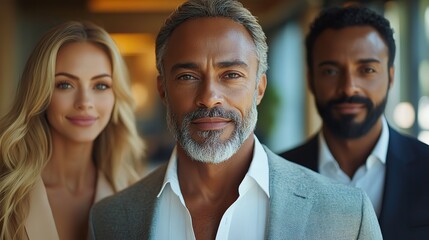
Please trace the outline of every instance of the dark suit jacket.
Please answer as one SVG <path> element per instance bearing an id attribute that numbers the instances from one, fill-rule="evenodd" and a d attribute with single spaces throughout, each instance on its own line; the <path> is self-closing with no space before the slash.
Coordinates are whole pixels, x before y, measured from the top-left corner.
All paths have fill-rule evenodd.
<path id="1" fill-rule="evenodd" d="M 399 133 L 391 128 L 389 128 L 389 141 L 386 162 L 386 173 L 381 212 L 379 218 L 380 225 L 384 239 L 429 239 L 429 146 L 413 138 L 408 137 Z M 296 163 L 300 164 L 317 172 L 318 170 L 318 138 L 317 135 L 304 144 L 281 154 L 282 157 Z"/>

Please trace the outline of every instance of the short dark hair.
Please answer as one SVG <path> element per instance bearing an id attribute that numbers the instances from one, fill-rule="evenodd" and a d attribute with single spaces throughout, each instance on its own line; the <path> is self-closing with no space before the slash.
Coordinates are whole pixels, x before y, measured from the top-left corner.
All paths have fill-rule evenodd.
<path id="1" fill-rule="evenodd" d="M 375 28 L 387 45 L 388 51 L 388 68 L 392 67 L 394 62 L 396 48 L 393 36 L 393 31 L 388 20 L 381 15 L 365 7 L 357 6 L 352 6 L 350 7 L 333 7 L 323 10 L 310 26 L 310 29 L 305 41 L 306 49 L 306 60 L 310 76 L 312 77 L 313 73 L 312 65 L 313 51 L 314 44 L 316 40 L 323 31 L 327 29 L 340 29 L 353 26 L 369 26 Z"/>

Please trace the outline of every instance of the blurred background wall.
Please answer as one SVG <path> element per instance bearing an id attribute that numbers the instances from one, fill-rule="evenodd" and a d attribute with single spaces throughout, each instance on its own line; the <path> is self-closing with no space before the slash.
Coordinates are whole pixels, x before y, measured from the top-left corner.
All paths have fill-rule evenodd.
<path id="1" fill-rule="evenodd" d="M 259 118 L 256 132 L 259 138 L 275 152 L 280 152 L 296 145 L 315 133 L 320 128 L 320 120 L 315 110 L 312 97 L 307 88 L 306 81 L 305 51 L 303 43 L 309 24 L 323 7 L 356 3 L 367 6 L 387 17 L 394 28 L 398 48 L 395 65 L 396 69 L 394 86 L 389 95 L 386 117 L 392 126 L 402 132 L 409 134 L 429 143 L 429 0 L 393 0 L 389 1 L 377 0 L 357 1 L 323 0 L 240 0 L 244 5 L 257 16 L 266 33 L 269 46 L 269 68 L 268 75 L 269 83 L 266 95 L 259 109 Z M 133 94 L 137 104 L 138 127 L 148 146 L 147 160 L 154 165 L 167 160 L 174 143 L 166 128 L 164 108 L 160 102 L 156 90 L 156 76 L 154 42 L 157 32 L 169 13 L 184 1 L 178 0 L 0 0 L 0 116 L 13 107 L 12 103 L 22 70 L 31 51 L 43 33 L 53 26 L 68 20 L 86 20 L 91 21 L 105 28 L 112 36 L 122 52 L 131 73 Z"/>

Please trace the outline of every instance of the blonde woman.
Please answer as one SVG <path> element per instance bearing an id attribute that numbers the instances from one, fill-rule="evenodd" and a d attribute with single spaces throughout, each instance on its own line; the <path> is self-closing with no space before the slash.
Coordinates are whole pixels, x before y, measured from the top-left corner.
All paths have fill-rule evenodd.
<path id="1" fill-rule="evenodd" d="M 5 115 L 0 122 L 0 239 L 86 239 L 89 211 L 93 203 L 126 187 L 139 178 L 136 170 L 139 164 L 143 149 L 143 141 L 139 138 L 135 123 L 132 99 L 125 65 L 113 41 L 103 29 L 90 23 L 67 22 L 51 30 L 44 35 L 32 53 L 25 67 L 14 104 L 14 109 Z"/>

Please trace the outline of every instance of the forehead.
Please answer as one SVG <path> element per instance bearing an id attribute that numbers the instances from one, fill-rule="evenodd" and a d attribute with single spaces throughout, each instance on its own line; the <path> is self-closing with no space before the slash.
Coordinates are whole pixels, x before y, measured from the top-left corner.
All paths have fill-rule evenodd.
<path id="1" fill-rule="evenodd" d="M 97 74 L 101 72 L 110 74 L 112 71 L 112 65 L 109 56 L 104 49 L 96 44 L 89 42 L 72 42 L 64 45 L 58 50 L 55 66 L 55 72 L 66 72 L 71 73 L 76 75 L 93 74 Z"/>
<path id="2" fill-rule="evenodd" d="M 96 44 L 91 42 L 84 41 L 82 42 L 72 42 L 64 44 L 59 50 L 57 54 L 57 64 L 65 63 L 66 64 L 74 62 L 79 63 L 86 61 L 100 61 L 104 63 L 107 60 L 109 60 L 109 56 L 104 49 Z"/>
<path id="3" fill-rule="evenodd" d="M 242 25 L 230 19 L 221 17 L 205 17 L 188 20 L 179 25 L 173 32 L 168 41 L 164 58 L 166 66 L 173 59 L 176 61 L 196 61 L 209 58 L 220 60 L 229 59 L 241 59 L 245 58 L 249 61 L 257 61 L 254 42 L 246 28 Z"/>
<path id="4" fill-rule="evenodd" d="M 321 57 L 337 57 L 360 58 L 368 58 L 372 57 L 387 58 L 388 54 L 387 45 L 381 36 L 375 28 L 368 26 L 353 26 L 339 29 L 327 29 L 323 31 L 315 41 L 313 49 L 314 61 Z"/>

